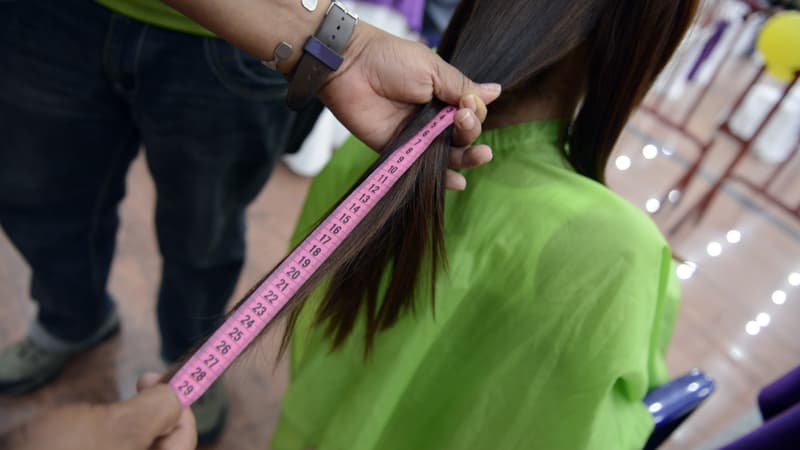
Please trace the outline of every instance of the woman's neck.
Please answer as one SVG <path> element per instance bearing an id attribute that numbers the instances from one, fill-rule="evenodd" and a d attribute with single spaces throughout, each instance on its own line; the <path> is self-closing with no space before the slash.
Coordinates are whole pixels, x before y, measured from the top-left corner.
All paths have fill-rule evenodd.
<path id="1" fill-rule="evenodd" d="M 573 115 L 577 102 L 565 101 L 565 98 L 554 95 L 516 96 L 512 94 L 508 100 L 498 101 L 491 105 L 487 118 L 483 126 L 485 130 L 500 128 L 527 122 L 549 119 L 571 119 Z"/>
<path id="2" fill-rule="evenodd" d="M 504 91 L 500 98 L 489 107 L 489 113 L 483 128 L 487 130 L 504 127 L 527 122 L 549 119 L 566 119 L 566 123 L 572 119 L 582 96 L 586 70 L 585 60 L 583 58 L 583 45 L 572 51 L 548 70 L 526 86 Z"/>

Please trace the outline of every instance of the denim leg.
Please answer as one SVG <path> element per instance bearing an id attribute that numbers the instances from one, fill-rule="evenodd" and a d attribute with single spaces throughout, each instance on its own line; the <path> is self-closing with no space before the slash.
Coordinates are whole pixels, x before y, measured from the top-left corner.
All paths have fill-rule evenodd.
<path id="1" fill-rule="evenodd" d="M 106 286 L 118 222 L 117 205 L 124 193 L 124 174 L 138 147 L 138 138 L 125 104 L 116 95 L 104 76 L 103 53 L 109 14 L 93 2 L 69 0 L 50 1 L 20 0 L 0 4 L 0 96 L 0 225 L 32 269 L 31 295 L 38 304 L 37 325 L 61 340 L 76 342 L 89 337 L 108 316 L 113 306 L 107 293 Z"/>
<path id="2" fill-rule="evenodd" d="M 245 256 L 245 213 L 248 205 L 262 189 L 274 165 L 283 153 L 287 134 L 296 116 L 285 107 L 285 83 L 281 76 L 267 71 L 258 61 L 220 40 L 190 36 L 150 27 L 142 49 L 139 71 L 139 89 L 134 103 L 136 120 L 142 132 L 148 162 L 157 190 L 156 223 L 159 246 L 163 257 L 163 272 L 158 297 L 158 318 L 162 339 L 162 358 L 173 362 L 212 330 L 221 318 L 236 284 Z"/>

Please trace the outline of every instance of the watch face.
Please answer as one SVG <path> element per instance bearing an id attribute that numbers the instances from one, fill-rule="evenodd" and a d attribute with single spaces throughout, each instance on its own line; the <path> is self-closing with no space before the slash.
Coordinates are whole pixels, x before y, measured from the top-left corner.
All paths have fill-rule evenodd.
<path id="1" fill-rule="evenodd" d="M 302 0 L 302 6 L 309 11 L 313 12 L 316 8 L 318 4 L 318 0 Z"/>

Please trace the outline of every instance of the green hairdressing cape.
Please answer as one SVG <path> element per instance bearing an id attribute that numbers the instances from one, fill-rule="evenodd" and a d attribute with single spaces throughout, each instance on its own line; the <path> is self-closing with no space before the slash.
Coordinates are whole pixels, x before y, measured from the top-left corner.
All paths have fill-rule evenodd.
<path id="1" fill-rule="evenodd" d="M 438 281 L 434 316 L 428 298 L 417 298 L 416 316 L 409 314 L 377 338 L 373 356 L 364 362 L 362 330 L 353 334 L 341 350 L 333 353 L 322 333 L 309 327 L 315 308 L 306 306 L 294 334 L 291 350 L 291 380 L 272 445 L 275 450 L 410 450 L 587 449 L 610 450 L 642 448 L 654 425 L 642 400 L 649 389 L 668 380 L 664 359 L 676 315 L 678 291 L 669 247 L 650 218 L 602 185 L 576 174 L 562 157 L 558 144 L 563 121 L 540 121 L 484 132 L 480 141 L 492 145 L 495 157 L 490 164 L 466 172 L 468 190 L 447 193 L 446 230 L 449 269 Z M 337 152 L 327 169 L 313 183 L 294 238 L 296 243 L 340 197 L 377 156 L 354 139 Z"/>

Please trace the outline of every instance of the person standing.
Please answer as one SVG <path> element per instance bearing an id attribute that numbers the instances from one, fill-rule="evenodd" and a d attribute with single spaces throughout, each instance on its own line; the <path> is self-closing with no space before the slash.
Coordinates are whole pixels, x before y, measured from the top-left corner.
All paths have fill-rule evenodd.
<path id="1" fill-rule="evenodd" d="M 284 153 L 287 137 L 299 116 L 285 106 L 286 82 L 280 73 L 265 69 L 259 60 L 227 43 L 158 0 L 62 0 L 57 1 L 27 0 L 0 4 L 0 55 L 5 64 L 0 76 L 0 133 L 6 141 L 0 147 L 0 225 L 32 269 L 31 296 L 39 306 L 28 336 L 0 353 L 0 393 L 26 393 L 57 377 L 71 357 L 117 334 L 119 321 L 115 304 L 106 287 L 118 225 L 117 208 L 125 193 L 125 174 L 142 146 L 157 189 L 155 219 L 159 249 L 163 258 L 157 312 L 162 358 L 169 365 L 212 329 L 235 288 L 245 256 L 245 210 L 267 181 L 274 166 Z M 201 443 L 215 438 L 224 422 L 226 400 L 220 382 L 194 407 Z"/>

